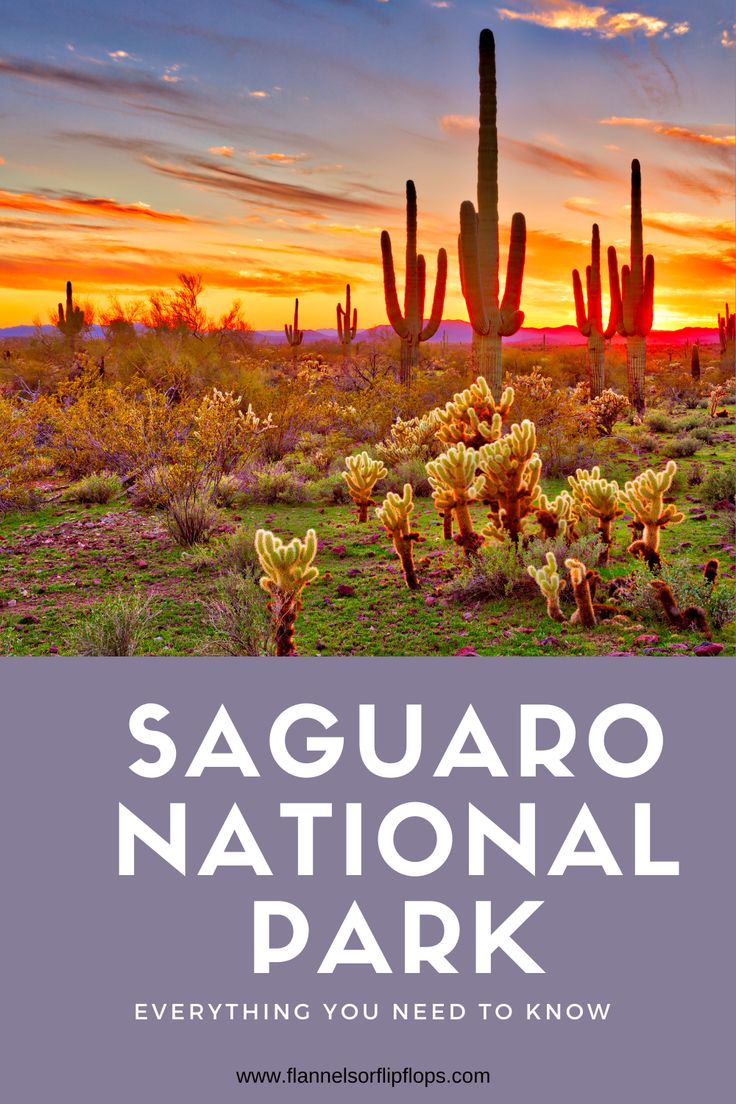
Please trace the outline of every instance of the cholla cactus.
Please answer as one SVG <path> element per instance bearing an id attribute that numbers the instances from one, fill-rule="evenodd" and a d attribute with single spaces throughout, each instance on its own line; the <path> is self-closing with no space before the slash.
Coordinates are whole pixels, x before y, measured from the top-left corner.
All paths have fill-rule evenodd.
<path id="1" fill-rule="evenodd" d="M 534 565 L 528 565 L 527 570 L 530 576 L 535 580 L 547 602 L 547 613 L 549 617 L 559 622 L 564 622 L 566 619 L 559 605 L 559 596 L 561 587 L 565 585 L 558 573 L 554 552 L 550 551 L 546 554 L 546 566 L 537 569 Z"/>
<path id="2" fill-rule="evenodd" d="M 376 509 L 376 515 L 390 537 L 401 562 L 407 587 L 414 590 L 419 588 L 413 557 L 413 542 L 419 539 L 419 534 L 410 530 L 410 516 L 414 508 L 412 487 L 407 482 L 403 489 L 403 497 L 393 492 L 389 492 L 381 506 Z"/>
<path id="3" fill-rule="evenodd" d="M 422 416 L 404 420 L 399 418 L 392 425 L 387 438 L 376 446 L 377 453 L 390 467 L 415 459 L 425 462 L 433 457 L 438 450 L 436 443 L 437 428 L 439 421 L 439 411 L 433 410 Z"/>
<path id="4" fill-rule="evenodd" d="M 615 481 L 609 481 L 601 477 L 599 467 L 595 466 L 590 472 L 579 468 L 575 476 L 569 476 L 568 480 L 572 488 L 574 501 L 580 512 L 597 519 L 599 532 L 603 546 L 598 563 L 605 565 L 609 562 L 613 521 L 624 513 L 619 505 L 620 493 L 619 484 Z"/>
<path id="5" fill-rule="evenodd" d="M 255 547 L 261 566 L 266 574 L 260 580 L 260 585 L 270 596 L 269 607 L 274 625 L 277 656 L 288 656 L 296 654 L 294 642 L 294 626 L 297 615 L 302 606 L 301 597 L 303 589 L 320 575 L 313 563 L 317 550 L 317 538 L 314 529 L 309 529 L 304 540 L 295 537 L 287 545 L 269 530 L 258 529 L 255 536 Z"/>
<path id="6" fill-rule="evenodd" d="M 260 440 L 265 434 L 276 429 L 270 412 L 266 418 L 260 418 L 249 404 L 245 413 L 241 408 L 241 396 L 214 388 L 212 392 L 204 395 L 194 416 L 194 426 L 190 435 L 189 443 L 196 456 L 204 462 L 215 479 L 219 479 L 233 470 L 236 466 L 252 456 L 260 446 Z"/>
<path id="7" fill-rule="evenodd" d="M 479 498 L 484 479 L 476 475 L 478 456 L 477 451 L 460 443 L 425 465 L 432 489 L 435 506 L 445 519 L 454 515 L 459 531 L 455 541 L 470 555 L 474 554 L 482 543 L 482 537 L 475 532 L 468 505 Z"/>
<path id="8" fill-rule="evenodd" d="M 514 389 L 507 386 L 497 403 L 486 380 L 481 375 L 469 388 L 454 395 L 444 408 L 436 411 L 439 427 L 436 434 L 445 446 L 461 443 L 476 449 L 485 444 L 494 442 L 500 437 L 502 425 L 514 400 Z"/>
<path id="9" fill-rule="evenodd" d="M 590 400 L 590 405 L 597 432 L 602 436 L 610 436 L 616 423 L 630 406 L 628 398 L 609 388 L 607 388 L 598 395 Z"/>
<path id="10" fill-rule="evenodd" d="M 536 429 L 532 422 L 526 419 L 520 424 L 514 424 L 509 433 L 494 443 L 483 446 L 478 453 L 478 462 L 484 481 L 482 496 L 485 502 L 492 501 L 496 504 L 489 515 L 490 524 L 482 531 L 483 535 L 495 540 L 504 540 L 507 533 L 517 545 L 524 525 L 524 520 L 536 507 L 540 494 L 539 481 L 541 470 L 541 459 L 536 453 Z"/>
<path id="11" fill-rule="evenodd" d="M 540 493 L 535 511 L 536 516 L 546 538 L 553 539 L 558 537 L 570 539 L 571 534 L 577 515 L 573 508 L 573 499 L 568 492 L 562 491 L 551 501 L 546 494 Z"/>
<path id="12" fill-rule="evenodd" d="M 577 607 L 571 618 L 571 623 L 579 623 L 585 628 L 595 627 L 597 621 L 590 588 L 590 580 L 592 574 L 581 561 L 571 558 L 565 560 L 565 565 L 569 570 L 571 578 L 571 584 Z"/>
<path id="13" fill-rule="evenodd" d="M 629 547 L 629 551 L 646 559 L 650 567 L 659 566 L 661 562 L 659 551 L 660 531 L 670 524 L 678 524 L 685 520 L 685 515 L 672 504 L 664 505 L 664 498 L 671 485 L 678 467 L 674 460 L 670 460 L 663 471 L 657 473 L 649 469 L 625 484 L 624 491 L 620 493 L 620 501 L 634 516 L 636 522 L 643 527 L 642 538 L 633 542 Z"/>
<path id="14" fill-rule="evenodd" d="M 366 451 L 356 456 L 347 457 L 345 463 L 348 470 L 342 473 L 342 478 L 346 481 L 351 498 L 358 508 L 358 522 L 365 523 L 368 519 L 368 511 L 370 506 L 375 504 L 372 494 L 376 482 L 387 474 L 387 470 L 382 461 L 372 459 Z"/>

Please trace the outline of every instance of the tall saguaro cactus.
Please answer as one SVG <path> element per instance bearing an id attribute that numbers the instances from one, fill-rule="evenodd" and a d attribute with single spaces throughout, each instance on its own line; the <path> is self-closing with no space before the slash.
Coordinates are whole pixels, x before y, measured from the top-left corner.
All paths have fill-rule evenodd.
<path id="1" fill-rule="evenodd" d="M 613 336 L 616 331 L 618 321 L 616 304 L 612 293 L 609 322 L 604 330 L 602 319 L 602 298 L 600 256 L 600 236 L 598 224 L 592 224 L 591 264 L 586 267 L 587 310 L 583 293 L 581 277 L 576 268 L 572 274 L 577 326 L 582 335 L 587 337 L 587 364 L 591 398 L 599 396 L 605 387 L 605 341 Z M 608 248 L 609 284 L 611 288 L 618 279 L 616 251 L 612 246 Z"/>
<path id="2" fill-rule="evenodd" d="M 621 285 L 619 289 L 618 272 L 616 265 L 616 277 L 611 284 L 611 295 L 616 298 L 617 321 L 618 332 L 627 338 L 628 399 L 639 416 L 644 412 L 645 402 L 646 337 L 651 330 L 653 318 L 654 260 L 651 254 L 644 259 L 642 221 L 641 170 L 639 160 L 633 159 L 631 166 L 631 220 L 630 265 L 623 265 L 621 271 Z"/>
<path id="3" fill-rule="evenodd" d="M 424 256 L 417 253 L 417 202 L 415 185 L 410 179 L 406 184 L 407 233 L 406 244 L 406 262 L 404 308 L 403 315 L 399 306 L 390 236 L 387 231 L 382 231 L 381 238 L 385 300 L 388 317 L 392 327 L 401 339 L 400 366 L 400 381 L 407 385 L 411 383 L 412 373 L 418 362 L 419 344 L 430 339 L 436 332 L 442 319 L 447 277 L 447 256 L 444 247 L 438 251 L 436 280 L 431 313 L 428 322 L 424 326 L 424 313 L 426 282 L 426 265 Z"/>
<path id="4" fill-rule="evenodd" d="M 351 317 L 351 292 L 350 285 L 346 284 L 346 304 L 344 309 L 339 302 L 336 309 L 338 340 L 342 346 L 345 356 L 350 356 L 352 344 L 357 334 L 357 308 L 353 308 Z"/>
<path id="5" fill-rule="evenodd" d="M 293 325 L 289 324 L 284 324 L 284 329 L 287 341 L 292 350 L 292 357 L 295 365 L 298 357 L 298 347 L 303 343 L 304 331 L 298 329 L 298 321 L 299 301 L 296 297 L 295 302 Z"/>
<path id="6" fill-rule="evenodd" d="M 722 358 L 725 358 L 727 363 L 733 363 L 734 359 L 734 347 L 736 334 L 735 315 L 730 313 L 728 302 L 725 305 L 725 317 L 718 313 L 718 325 L 720 349 Z"/>
<path id="7" fill-rule="evenodd" d="M 478 155 L 477 212 L 472 202 L 465 200 L 460 209 L 459 254 L 461 285 L 473 331 L 476 336 L 475 349 L 478 371 L 489 383 L 496 401 L 500 398 L 502 374 L 502 337 L 515 334 L 524 321 L 524 313 L 519 310 L 525 257 L 526 225 L 524 216 L 518 212 L 513 215 L 505 290 L 499 306 L 498 148 L 495 44 L 492 31 L 483 29 L 479 40 L 480 116 Z"/>
<path id="8" fill-rule="evenodd" d="M 66 310 L 62 303 L 58 303 L 58 314 L 57 327 L 68 340 L 70 347 L 73 351 L 76 338 L 81 332 L 85 324 L 85 315 L 83 309 L 74 304 L 72 282 L 67 280 L 66 289 Z"/>

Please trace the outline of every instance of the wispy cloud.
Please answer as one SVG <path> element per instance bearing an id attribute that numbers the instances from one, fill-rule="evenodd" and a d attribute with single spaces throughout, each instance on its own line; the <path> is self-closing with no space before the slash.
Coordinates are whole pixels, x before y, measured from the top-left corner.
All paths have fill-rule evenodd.
<path id="1" fill-rule="evenodd" d="M 694 239 L 700 239 L 722 243 L 733 243 L 736 238 L 733 225 L 731 222 L 680 212 L 653 212 L 644 216 L 644 224 L 650 228 L 659 230 L 672 235 Z"/>
<path id="2" fill-rule="evenodd" d="M 730 134 L 714 134 L 679 125 L 643 118 L 621 117 L 613 116 L 599 120 L 601 125 L 630 127 L 646 129 L 665 137 L 700 145 L 730 149 L 736 149 L 736 135 Z"/>
<path id="3" fill-rule="evenodd" d="M 578 31 L 608 39 L 640 33 L 647 37 L 676 35 L 680 36 L 689 32 L 689 24 L 685 22 L 671 24 L 658 17 L 634 11 L 614 12 L 602 5 L 591 6 L 574 0 L 541 0 L 536 4 L 521 11 L 507 8 L 496 8 L 502 19 L 521 21 L 556 30 Z"/>
<path id="4" fill-rule="evenodd" d="M 114 65 L 104 65 L 92 71 L 76 67 L 64 66 L 14 57 L 0 57 L 0 75 L 38 84 L 53 84 L 109 96 L 148 96 L 181 100 L 188 97 L 182 89 L 164 83 L 158 78 L 142 70 L 127 69 L 123 70 Z"/>
<path id="5" fill-rule="evenodd" d="M 499 145 L 509 156 L 518 161 L 553 174 L 610 182 L 618 180 L 620 174 L 611 170 L 606 166 L 588 157 L 577 157 L 533 143 L 501 136 Z"/>
<path id="6" fill-rule="evenodd" d="M 38 214 L 57 215 L 68 217 L 82 217 L 95 216 L 109 219 L 154 222 L 176 225 L 192 224 L 200 221 L 179 213 L 160 211 L 144 204 L 122 204 L 110 198 L 87 196 L 76 193 L 57 193 L 44 190 L 36 192 L 23 192 L 0 190 L 0 209 Z"/>
<path id="7" fill-rule="evenodd" d="M 250 150 L 246 152 L 250 160 L 257 162 L 266 162 L 278 165 L 290 166 L 298 162 L 306 160 L 308 155 L 304 153 L 294 154 L 287 154 L 278 152 L 260 153 L 254 150 Z"/>
<path id="8" fill-rule="evenodd" d="M 703 201 L 719 201 L 725 198 L 730 198 L 733 193 L 733 174 L 725 169 L 708 168 L 708 172 L 680 169 L 665 168 L 659 171 L 666 185 L 670 189 Z"/>
<path id="9" fill-rule="evenodd" d="M 733 24 L 730 29 L 726 28 L 722 30 L 720 41 L 722 46 L 726 48 L 732 48 L 736 47 L 736 24 Z"/>
<path id="10" fill-rule="evenodd" d="M 224 146 L 212 146 L 208 148 L 208 153 L 215 155 L 230 158 L 232 158 L 234 154 L 234 148 L 231 146 Z"/>
<path id="11" fill-rule="evenodd" d="M 470 132 L 477 133 L 478 125 L 478 116 L 466 115 L 448 114 L 440 117 L 439 122 L 442 129 L 449 134 L 464 134 Z"/>

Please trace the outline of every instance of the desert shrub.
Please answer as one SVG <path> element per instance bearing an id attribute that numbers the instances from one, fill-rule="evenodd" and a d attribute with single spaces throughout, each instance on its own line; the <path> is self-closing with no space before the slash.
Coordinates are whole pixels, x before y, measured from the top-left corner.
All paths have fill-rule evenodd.
<path id="1" fill-rule="evenodd" d="M 219 582 L 216 592 L 205 606 L 205 618 L 212 630 L 214 638 L 207 649 L 219 655 L 242 656 L 273 655 L 273 643 L 271 621 L 266 608 L 266 595 L 252 576 L 228 572 Z"/>
<path id="2" fill-rule="evenodd" d="M 232 474 L 223 475 L 217 483 L 213 491 L 213 501 L 215 505 L 219 507 L 230 508 L 242 501 L 242 489 L 239 481 L 236 476 Z"/>
<path id="3" fill-rule="evenodd" d="M 292 471 L 282 462 L 276 461 L 265 465 L 246 474 L 242 482 L 243 497 L 246 504 L 273 504 L 296 505 L 307 501 L 307 490 L 305 482 L 298 474 Z"/>
<path id="4" fill-rule="evenodd" d="M 100 472 L 91 474 L 71 486 L 66 492 L 64 497 L 71 501 L 87 504 L 105 504 L 110 502 L 123 492 L 123 488 L 120 479 L 116 474 L 107 472 Z"/>
<path id="5" fill-rule="evenodd" d="M 658 439 L 654 434 L 643 432 L 635 435 L 631 434 L 631 439 L 637 448 L 643 451 L 653 452 L 657 450 L 660 443 Z"/>
<path id="6" fill-rule="evenodd" d="M 689 468 L 687 475 L 687 481 L 689 486 L 696 486 L 702 484 L 706 474 L 705 466 L 699 461 L 695 460 Z"/>
<path id="7" fill-rule="evenodd" d="M 677 429 L 677 421 L 663 412 L 655 410 L 648 413 L 645 417 L 645 422 L 648 427 L 656 433 L 674 433 Z"/>
<path id="8" fill-rule="evenodd" d="M 568 544 L 561 536 L 553 539 L 536 538 L 529 541 L 523 552 L 523 559 L 526 564 L 535 564 L 544 563 L 549 552 L 554 554 L 558 570 L 561 575 L 565 575 L 565 559 L 570 558 L 578 560 L 594 568 L 603 549 L 603 546 L 596 532 L 582 535 Z"/>
<path id="9" fill-rule="evenodd" d="M 603 436 L 610 435 L 617 421 L 621 419 L 630 406 L 628 399 L 614 390 L 607 388 L 598 396 L 590 400 L 590 407 L 593 412 L 594 421 L 597 431 Z"/>
<path id="10" fill-rule="evenodd" d="M 680 458 L 694 455 L 702 445 L 702 441 L 691 435 L 679 436 L 670 441 L 664 446 L 663 451 L 665 456 L 673 458 Z"/>
<path id="11" fill-rule="evenodd" d="M 91 656 L 132 656 L 137 653 L 152 615 L 149 600 L 140 594 L 135 593 L 108 598 L 93 606 L 84 614 L 74 629 L 71 644 L 73 654 Z"/>
<path id="12" fill-rule="evenodd" d="M 724 500 L 736 501 L 736 470 L 725 466 L 712 469 L 703 481 L 701 491 L 703 499 L 707 502 L 713 503 Z"/>
<path id="13" fill-rule="evenodd" d="M 209 496 L 184 491 L 169 498 L 165 506 L 167 530 L 178 545 L 187 548 L 207 541 L 219 522 L 219 518 Z"/>
<path id="14" fill-rule="evenodd" d="M 711 443 L 714 439 L 714 431 L 706 425 L 696 425 L 691 431 L 689 435 L 701 442 L 707 444 Z"/>
<path id="15" fill-rule="evenodd" d="M 168 499 L 168 480 L 165 474 L 165 469 L 160 465 L 155 465 L 141 471 L 132 487 L 131 500 L 135 506 L 144 508 L 163 509 Z"/>
<path id="16" fill-rule="evenodd" d="M 525 565 L 512 542 L 508 540 L 482 546 L 479 553 L 447 587 L 444 593 L 451 599 L 462 604 L 507 598 L 516 593 L 531 593 L 535 585 L 528 575 Z"/>
<path id="17" fill-rule="evenodd" d="M 736 619 L 736 581 L 720 576 L 714 586 L 706 582 L 701 569 L 691 564 L 681 562 L 663 565 L 659 577 L 669 585 L 681 609 L 694 605 L 704 609 L 711 627 L 718 630 Z M 643 564 L 637 564 L 632 574 L 632 594 L 627 603 L 636 615 L 654 615 L 659 619 L 666 621 L 660 602 L 651 586 L 652 576 Z"/>
<path id="18" fill-rule="evenodd" d="M 305 491 L 309 501 L 321 503 L 328 505 L 342 505 L 347 504 L 351 501 L 347 486 L 339 471 L 325 476 L 320 479 L 310 481 L 306 484 Z"/>
<path id="19" fill-rule="evenodd" d="M 536 367 L 530 372 L 522 375 L 506 373 L 504 384 L 514 387 L 514 401 L 508 422 L 520 422 L 527 418 L 535 423 L 537 434 L 537 450 L 542 460 L 543 471 L 547 476 L 572 475 L 578 468 L 590 468 L 595 462 L 595 443 L 599 436 L 593 409 L 588 399 L 588 385 L 582 384 L 570 389 L 557 389 L 553 381 Z"/>
<path id="20" fill-rule="evenodd" d="M 26 468 L 26 464 L 32 455 L 35 426 L 33 417 L 29 409 L 30 404 L 15 403 L 0 396 L 0 514 L 10 510 L 35 508 L 38 497 L 29 485 L 29 481 L 32 477 Z"/>
<path id="21" fill-rule="evenodd" d="M 383 479 L 381 485 L 382 489 L 381 494 L 391 491 L 401 495 L 405 484 L 410 483 L 415 497 L 429 497 L 432 493 L 432 488 L 429 482 L 424 461 L 417 459 L 402 461 L 394 468 L 389 470 L 387 475 Z"/>
<path id="22" fill-rule="evenodd" d="M 226 573 L 236 573 L 246 577 L 257 579 L 261 577 L 262 572 L 254 544 L 256 531 L 246 526 L 242 526 L 225 538 L 214 541 L 206 547 L 202 546 L 194 549 L 188 556 L 190 566 L 195 570 L 206 568 L 215 568 Z"/>
<path id="23" fill-rule="evenodd" d="M 701 427 L 707 427 L 709 419 L 701 413 L 695 412 L 691 412 L 678 419 L 678 429 L 686 431 L 693 431 Z"/>

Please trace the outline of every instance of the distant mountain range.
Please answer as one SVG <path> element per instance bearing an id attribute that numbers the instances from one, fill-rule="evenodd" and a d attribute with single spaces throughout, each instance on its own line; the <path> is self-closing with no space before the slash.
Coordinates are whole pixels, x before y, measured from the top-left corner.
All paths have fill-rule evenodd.
<path id="1" fill-rule="evenodd" d="M 568 326 L 541 328 L 525 327 L 514 335 L 504 339 L 504 344 L 535 346 L 540 346 L 546 341 L 548 347 L 584 345 L 585 339 L 574 326 Z M 652 331 L 647 340 L 652 344 L 681 344 L 699 342 L 705 345 L 718 343 L 718 332 L 716 328 L 687 327 L 670 331 Z M 441 342 L 444 335 L 449 344 L 469 344 L 472 339 L 472 331 L 469 323 L 461 320 L 448 320 L 441 325 L 437 333 L 431 340 L 432 345 Z M 37 333 L 37 327 L 28 325 L 0 329 L 0 341 L 12 339 L 29 339 Z M 391 326 L 383 325 L 359 331 L 355 342 L 371 341 L 393 336 Z M 336 330 L 332 329 L 304 330 L 304 344 L 337 341 Z M 254 330 L 254 339 L 259 342 L 280 345 L 287 343 L 283 330 Z M 89 331 L 91 338 L 103 337 L 102 327 L 95 325 Z M 57 332 L 53 325 L 45 325 L 41 327 L 42 334 L 49 335 Z M 617 336 L 614 341 L 619 344 L 626 340 Z"/>

